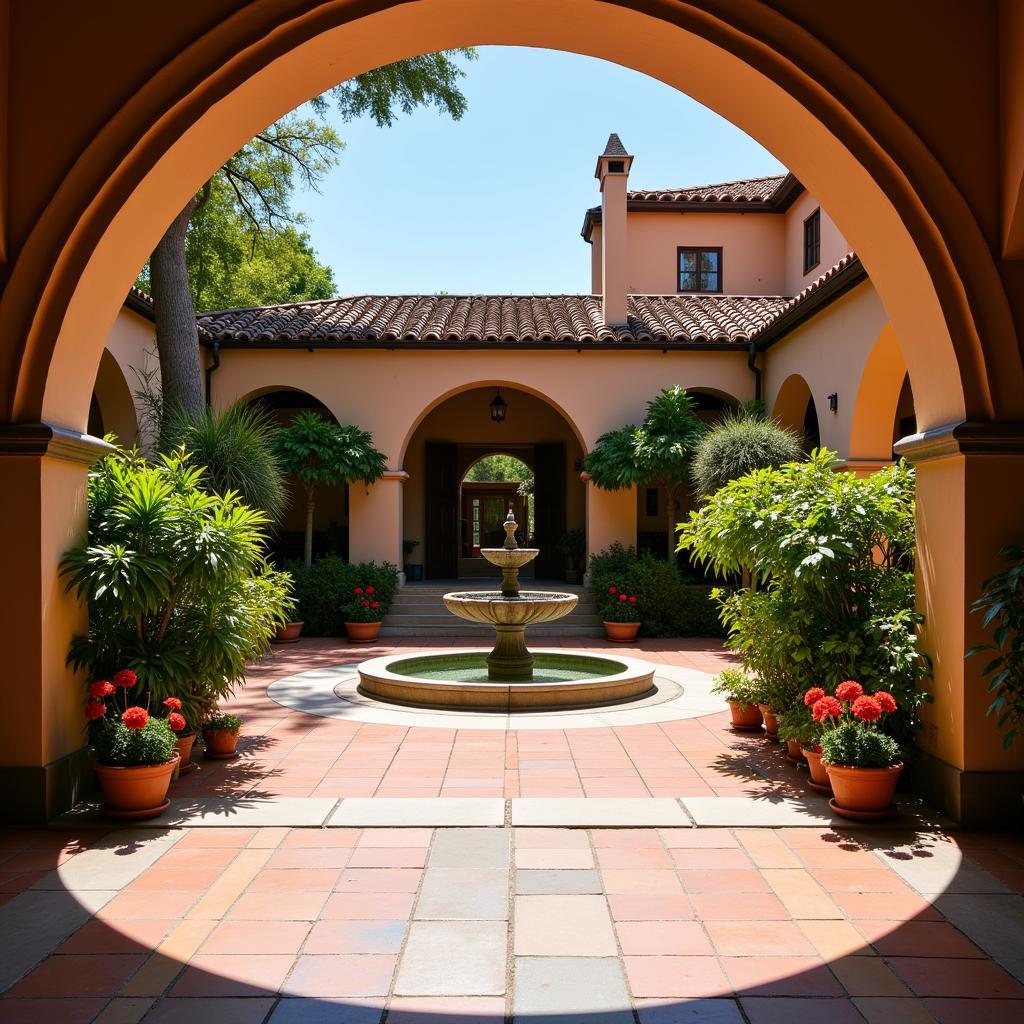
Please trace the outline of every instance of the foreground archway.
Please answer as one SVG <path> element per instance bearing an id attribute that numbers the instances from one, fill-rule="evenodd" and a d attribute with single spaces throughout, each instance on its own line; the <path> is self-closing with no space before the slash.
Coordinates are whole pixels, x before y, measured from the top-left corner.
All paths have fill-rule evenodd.
<path id="1" fill-rule="evenodd" d="M 604 57 L 662 79 L 725 115 L 771 148 L 827 206 L 867 267 L 905 350 L 921 426 L 940 435 L 916 444 L 917 457 L 934 458 L 921 473 L 921 596 L 937 667 L 937 708 L 925 738 L 948 804 L 959 812 L 968 767 L 984 790 L 988 773 L 1008 766 L 978 696 L 966 684 L 961 658 L 977 628 L 966 615 L 965 598 L 992 567 L 999 542 L 1019 528 L 1011 514 L 994 512 L 985 496 L 1016 473 L 1017 428 L 943 428 L 960 420 L 1013 421 L 1024 411 L 1024 382 L 1010 305 L 991 246 L 990 167 L 954 174 L 932 154 L 957 162 L 949 147 L 928 145 L 928 135 L 973 134 L 974 106 L 955 122 L 923 73 L 891 78 L 894 63 L 879 37 L 894 45 L 907 33 L 907 52 L 963 55 L 962 24 L 936 16 L 875 24 L 860 11 L 832 7 L 801 12 L 799 23 L 768 7 L 723 9 L 643 0 L 497 0 L 485 6 L 449 1 L 308 4 L 283 1 L 240 7 L 226 1 L 175 14 L 173 30 L 136 18 L 127 26 L 111 12 L 65 12 L 66 32 L 54 34 L 33 22 L 46 14 L 20 5 L 12 25 L 11 152 L 33 154 L 31 173 L 18 173 L 10 188 L 9 275 L 0 306 L 0 327 L 9 352 L 0 383 L 0 416 L 5 422 L 3 482 L 27 497 L 3 513 L 0 530 L 24 556 L 33 598 L 3 601 L 13 623 L 35 639 L 17 654 L 19 676 L 34 681 L 30 693 L 4 697 L 4 710 L 23 725 L 3 756 L 11 767 L 26 767 L 40 807 L 61 804 L 53 784 L 82 738 L 77 703 L 63 671 L 62 649 L 83 615 L 61 595 L 55 571 L 61 553 L 82 523 L 83 464 L 96 447 L 74 436 L 86 427 L 89 391 L 103 340 L 130 281 L 168 222 L 219 163 L 265 123 L 337 81 L 381 63 L 431 49 L 486 43 L 546 46 Z M 70 106 L 65 120 L 82 130 L 27 146 L 51 94 Z M 985 71 L 996 65 L 992 9 L 979 14 L 969 56 Z M 43 64 L 52 69 L 46 94 L 26 84 Z M 86 58 L 95 63 L 90 91 L 73 86 Z M 984 546 L 969 524 L 980 516 L 990 526 Z"/>

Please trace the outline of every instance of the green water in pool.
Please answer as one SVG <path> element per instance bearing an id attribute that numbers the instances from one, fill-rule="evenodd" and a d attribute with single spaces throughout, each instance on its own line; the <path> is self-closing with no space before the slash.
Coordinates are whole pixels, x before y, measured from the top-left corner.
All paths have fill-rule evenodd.
<path id="1" fill-rule="evenodd" d="M 462 654 L 417 655 L 391 664 L 388 669 L 393 674 L 424 679 L 465 683 L 490 683 L 486 661 L 487 651 Z M 547 683 L 572 682 L 618 674 L 626 669 L 624 664 L 611 659 L 592 656 L 544 653 L 534 655 L 533 678 L 519 682 Z"/>

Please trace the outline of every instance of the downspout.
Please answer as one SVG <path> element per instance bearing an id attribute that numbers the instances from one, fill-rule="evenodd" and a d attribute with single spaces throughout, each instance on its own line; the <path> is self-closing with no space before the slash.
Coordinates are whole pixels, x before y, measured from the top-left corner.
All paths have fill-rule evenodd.
<path id="1" fill-rule="evenodd" d="M 755 341 L 751 340 L 749 344 L 748 353 L 748 367 L 754 375 L 754 401 L 761 401 L 762 393 L 762 371 L 756 364 L 757 349 Z"/>
<path id="2" fill-rule="evenodd" d="M 211 348 L 212 356 L 212 364 L 205 369 L 205 401 L 207 406 L 210 406 L 212 402 L 212 376 L 215 370 L 219 368 L 221 363 L 220 356 L 220 344 L 219 340 L 215 339 L 212 344 Z"/>

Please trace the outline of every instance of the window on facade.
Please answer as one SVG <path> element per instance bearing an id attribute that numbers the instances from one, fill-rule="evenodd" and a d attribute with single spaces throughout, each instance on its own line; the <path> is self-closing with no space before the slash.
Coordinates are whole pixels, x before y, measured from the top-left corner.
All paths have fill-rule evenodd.
<path id="1" fill-rule="evenodd" d="M 804 222 L 804 270 L 805 274 L 818 265 L 820 261 L 820 209 L 813 212 Z"/>
<path id="2" fill-rule="evenodd" d="M 657 488 L 646 488 L 646 515 L 649 517 L 658 516 L 658 492 Z"/>
<path id="3" fill-rule="evenodd" d="M 702 248 L 680 247 L 678 251 L 678 292 L 722 292 L 722 248 Z"/>

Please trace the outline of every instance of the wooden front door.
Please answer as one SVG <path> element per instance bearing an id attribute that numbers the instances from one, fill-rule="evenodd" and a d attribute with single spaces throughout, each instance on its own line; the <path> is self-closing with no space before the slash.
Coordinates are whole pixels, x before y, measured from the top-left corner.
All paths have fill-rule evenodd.
<path id="1" fill-rule="evenodd" d="M 454 443 L 428 442 L 425 447 L 425 496 L 426 504 L 425 573 L 428 578 L 441 579 L 455 579 L 458 573 L 458 499 L 459 487 L 457 447 Z"/>

